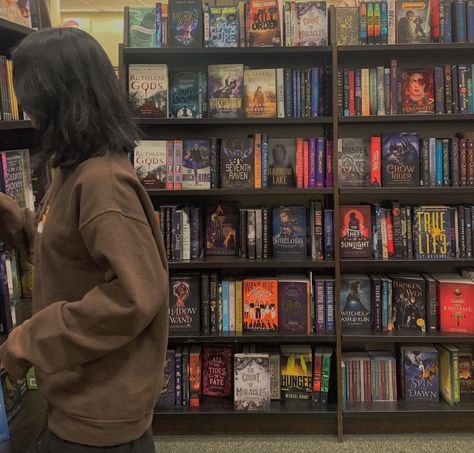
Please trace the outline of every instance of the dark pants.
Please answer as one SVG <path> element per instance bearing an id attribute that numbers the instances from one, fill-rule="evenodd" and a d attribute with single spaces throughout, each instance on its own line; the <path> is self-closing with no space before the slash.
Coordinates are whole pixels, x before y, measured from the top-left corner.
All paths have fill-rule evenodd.
<path id="1" fill-rule="evenodd" d="M 129 443 L 110 447 L 95 447 L 78 444 L 66 441 L 58 437 L 47 428 L 45 429 L 27 451 L 27 453 L 155 453 L 154 440 L 151 427 L 138 439 Z"/>

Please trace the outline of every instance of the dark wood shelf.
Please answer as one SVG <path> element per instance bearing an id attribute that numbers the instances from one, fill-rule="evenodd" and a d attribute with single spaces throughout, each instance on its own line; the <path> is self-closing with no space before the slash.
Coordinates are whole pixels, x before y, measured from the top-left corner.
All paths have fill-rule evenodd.
<path id="1" fill-rule="evenodd" d="M 276 333 L 254 333 L 246 332 L 238 335 L 232 332 L 231 332 L 217 336 L 191 335 L 173 335 L 169 337 L 169 343 L 236 343 L 236 344 L 251 343 L 331 343 L 336 341 L 336 335 L 320 335 L 316 334 L 308 335 L 292 335 Z"/>
<path id="2" fill-rule="evenodd" d="M 415 52 L 423 54 L 430 52 L 441 52 L 445 53 L 455 51 L 474 51 L 474 43 L 422 43 L 418 44 L 394 44 L 372 45 L 341 46 L 337 48 L 338 53 L 343 55 L 346 54 L 369 53 L 382 53 L 389 57 L 393 56 L 394 57 L 399 56 L 402 54 L 412 54 Z"/>
<path id="3" fill-rule="evenodd" d="M 370 195 L 377 195 L 381 194 L 389 196 L 395 196 L 401 194 L 415 194 L 422 193 L 438 197 L 439 194 L 446 194 L 451 196 L 467 194 L 474 195 L 474 186 L 467 187 L 463 186 L 464 187 L 382 187 L 378 188 L 372 187 L 344 187 L 339 189 L 342 196 L 351 194 Z"/>
<path id="4" fill-rule="evenodd" d="M 244 189 L 240 190 L 236 189 L 218 189 L 196 190 L 156 190 L 148 189 L 147 191 L 150 197 L 176 197 L 178 198 L 194 196 L 216 198 L 223 196 L 232 196 L 237 197 L 246 196 L 262 196 L 266 197 L 271 196 L 277 196 L 277 197 L 285 195 L 294 196 L 313 196 L 334 194 L 334 188 L 304 189 L 288 188 L 290 189 Z"/>
<path id="5" fill-rule="evenodd" d="M 0 18 L 0 54 L 5 55 L 9 55 L 10 49 L 20 42 L 23 38 L 35 31 L 34 29 L 28 28 L 10 21 Z"/>
<path id="6" fill-rule="evenodd" d="M 241 258 L 237 256 L 213 256 L 203 258 L 198 260 L 182 261 L 177 262 L 169 261 L 170 270 L 206 269 L 284 269 L 288 268 L 311 269 L 315 268 L 322 269 L 330 269 L 335 267 L 335 261 L 315 261 L 308 257 L 305 259 L 251 259 Z"/>
<path id="7" fill-rule="evenodd" d="M 339 124 L 356 124 L 387 123 L 402 123 L 407 122 L 411 123 L 414 122 L 418 123 L 427 122 L 425 123 L 447 122 L 474 121 L 474 114 L 426 114 L 410 115 L 396 115 L 374 116 L 343 116 L 339 117 Z"/>
<path id="8" fill-rule="evenodd" d="M 393 259 L 385 260 L 363 259 L 341 259 L 341 267 L 344 269 L 358 269 L 360 272 L 364 267 L 369 268 L 377 267 L 378 268 L 388 269 L 392 268 L 396 270 L 409 268 L 411 269 L 415 268 L 421 270 L 428 266 L 438 265 L 442 267 L 457 265 L 460 267 L 465 266 L 470 266 L 474 264 L 474 259 L 454 258 L 442 258 L 444 259 L 423 260 Z"/>
<path id="9" fill-rule="evenodd" d="M 33 127 L 31 121 L 25 120 L 16 120 L 14 121 L 0 121 L 0 131 L 7 130 L 29 129 Z"/>
<path id="10" fill-rule="evenodd" d="M 376 332 L 370 333 L 348 332 L 347 333 L 343 332 L 343 343 L 367 343 L 371 342 L 382 343 L 444 343 L 469 344 L 474 343 L 474 334 L 469 334 L 442 332 L 431 333 L 413 332 L 395 332 L 384 332 L 380 333 Z"/>
<path id="11" fill-rule="evenodd" d="M 136 118 L 135 122 L 141 126 L 189 126 L 218 125 L 228 126 L 237 125 L 303 125 L 331 124 L 334 118 L 330 117 L 312 117 L 310 118 L 204 118 L 184 119 L 170 118 L 166 119 L 150 118 Z"/>

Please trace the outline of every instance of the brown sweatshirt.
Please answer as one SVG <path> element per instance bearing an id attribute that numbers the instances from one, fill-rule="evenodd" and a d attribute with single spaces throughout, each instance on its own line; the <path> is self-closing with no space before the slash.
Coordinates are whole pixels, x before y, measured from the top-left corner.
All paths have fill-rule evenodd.
<path id="1" fill-rule="evenodd" d="M 34 265 L 33 317 L 11 332 L 7 340 L 0 349 L 0 359 L 7 370 L 18 378 L 22 378 L 32 364 L 35 368 L 39 390 L 49 403 L 48 423 L 51 430 L 64 440 L 94 446 L 106 446 L 127 443 L 140 437 L 151 424 L 154 406 L 161 388 L 168 333 L 168 273 L 165 250 L 151 201 L 138 180 L 126 156 L 109 153 L 102 157 L 91 158 L 70 172 L 59 171 L 46 196 L 38 217 L 39 223 L 35 242 Z"/>

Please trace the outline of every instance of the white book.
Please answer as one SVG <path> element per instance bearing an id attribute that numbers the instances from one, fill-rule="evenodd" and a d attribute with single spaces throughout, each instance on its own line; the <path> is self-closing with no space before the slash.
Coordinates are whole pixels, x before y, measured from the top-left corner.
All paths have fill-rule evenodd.
<path id="1" fill-rule="evenodd" d="M 284 85 L 284 68 L 277 68 L 277 114 L 278 118 L 285 118 L 285 108 Z"/>
<path id="2" fill-rule="evenodd" d="M 182 240 L 182 260 L 190 260 L 191 246 L 191 240 L 190 221 L 189 208 L 183 208 L 181 215 L 181 224 L 182 232 L 181 236 Z"/>

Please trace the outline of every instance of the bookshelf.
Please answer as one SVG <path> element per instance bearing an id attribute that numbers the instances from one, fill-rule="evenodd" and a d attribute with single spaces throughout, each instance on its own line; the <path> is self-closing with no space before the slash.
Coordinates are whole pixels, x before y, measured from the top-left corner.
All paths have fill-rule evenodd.
<path id="1" fill-rule="evenodd" d="M 263 131 L 280 137 L 319 136 L 332 137 L 334 143 L 345 137 L 368 137 L 385 132 L 417 130 L 423 138 L 435 129 L 437 136 L 449 136 L 472 125 L 474 114 L 442 114 L 348 117 L 337 116 L 337 70 L 357 66 L 371 67 L 389 63 L 395 57 L 403 68 L 469 61 L 474 55 L 474 43 L 373 45 L 311 48 L 143 49 L 128 47 L 126 32 L 120 47 L 120 71 L 122 87 L 126 90 L 129 64 L 163 63 L 175 70 L 184 69 L 203 70 L 209 64 L 242 63 L 251 67 L 304 67 L 316 62 L 332 66 L 332 116 L 316 118 L 234 119 L 226 120 L 204 119 L 187 120 L 171 119 L 137 119 L 146 139 L 165 139 L 177 136 L 186 138 L 205 137 L 212 133 L 223 137 Z M 214 434 L 218 433 L 257 434 L 287 433 L 336 434 L 341 441 L 345 434 L 473 431 L 474 399 L 468 397 L 454 408 L 442 400 L 438 403 L 380 402 L 349 405 L 335 404 L 322 413 L 308 407 L 288 408 L 283 404 L 272 402 L 272 409 L 264 414 L 236 413 L 229 401 L 219 402 L 204 399 L 199 409 L 180 408 L 172 409 L 157 408 L 154 421 L 155 432 L 166 434 Z M 148 191 L 156 207 L 165 201 L 179 203 L 192 198 L 197 203 L 213 200 L 238 200 L 244 207 L 288 202 L 298 204 L 320 199 L 334 208 L 334 243 L 339 244 L 339 205 L 397 201 L 410 204 L 472 203 L 474 187 L 339 188 L 335 170 L 335 189 L 305 189 L 281 190 L 261 189 L 240 191 L 220 189 L 192 191 Z M 251 273 L 279 271 L 308 270 L 331 272 L 336 278 L 336 306 L 339 300 L 341 273 L 398 272 L 453 272 L 473 263 L 473 259 L 423 260 L 392 259 L 388 260 L 358 259 L 342 259 L 336 245 L 334 261 L 315 262 L 310 260 L 289 261 L 277 260 L 248 260 L 236 258 L 215 257 L 196 261 L 170 262 L 170 271 L 220 269 L 238 274 L 248 269 Z M 341 357 L 343 351 L 357 351 L 366 346 L 396 349 L 400 343 L 474 344 L 474 335 L 438 333 L 434 334 L 415 334 L 342 332 L 340 318 L 336 315 L 336 336 L 233 335 L 222 336 L 174 336 L 169 339 L 170 344 L 199 343 L 292 343 L 329 344 L 335 348 L 337 375 L 337 398 L 342 401 Z M 335 17 L 330 17 L 331 42 L 335 42 Z M 333 162 L 336 167 L 337 151 L 333 146 Z"/>

